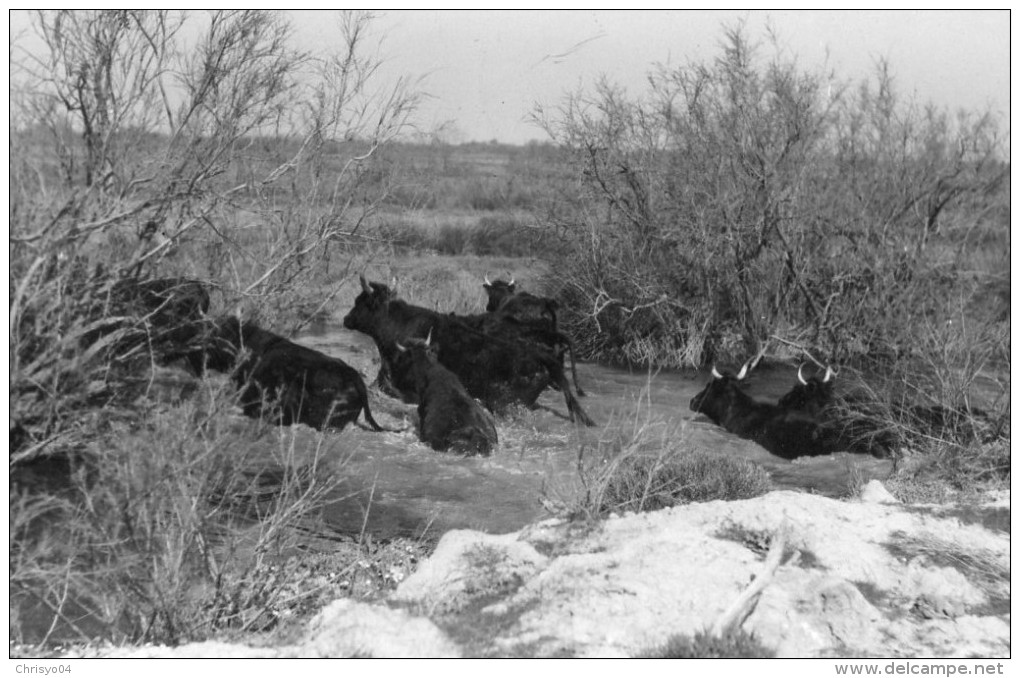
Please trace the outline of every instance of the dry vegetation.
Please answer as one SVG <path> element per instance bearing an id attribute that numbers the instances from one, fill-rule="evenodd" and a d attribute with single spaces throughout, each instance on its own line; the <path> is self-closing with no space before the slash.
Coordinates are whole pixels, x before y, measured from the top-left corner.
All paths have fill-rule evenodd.
<path id="1" fill-rule="evenodd" d="M 584 199 L 575 213 L 554 222 L 566 232 L 571 249 L 551 284 L 563 304 L 563 320 L 588 359 L 669 367 L 702 366 L 719 361 L 739 364 L 760 353 L 834 365 L 850 380 L 867 384 L 867 415 L 893 434 L 909 456 L 925 460 L 914 468 L 959 492 L 974 485 L 1006 486 L 1009 478 L 1009 190 L 1008 137 L 992 114 L 956 113 L 902 97 L 886 64 L 880 62 L 873 77 L 854 84 L 805 69 L 775 45 L 765 54 L 739 28 L 727 30 L 721 55 L 714 61 L 655 69 L 646 92 L 634 97 L 609 81 L 569 96 L 558 110 L 536 110 L 536 118 L 569 155 Z"/>
<path id="2" fill-rule="evenodd" d="M 380 87 L 363 48 L 371 37 L 369 16 L 347 14 L 337 23 L 337 53 L 311 56 L 293 48 L 287 23 L 272 12 L 41 12 L 34 20 L 41 47 L 12 46 L 10 173 L 11 639 L 39 644 L 96 638 L 180 642 L 234 630 L 269 630 L 295 610 L 308 613 L 324 595 L 299 583 L 308 572 L 284 557 L 344 470 L 339 462 L 323 463 L 331 434 L 309 440 L 227 416 L 234 399 L 215 379 L 175 387 L 146 313 L 110 303 L 119 281 L 184 275 L 210 285 L 214 314 L 239 312 L 287 335 L 349 307 L 355 273 L 399 281 L 407 296 L 445 311 L 478 312 L 482 275 L 516 274 L 560 299 L 565 325 L 587 360 L 677 368 L 743 360 L 767 346 L 770 355 L 809 355 L 860 376 L 888 427 L 905 443 L 899 491 L 912 498 L 949 499 L 965 488 L 1009 487 L 1009 194 L 1004 135 L 990 116 L 959 115 L 903 100 L 883 66 L 869 82 L 843 83 L 804 70 L 779 55 L 762 58 L 733 30 L 718 62 L 655 70 L 648 93 L 633 99 L 608 82 L 568 98 L 561 110 L 537 112 L 556 145 L 400 143 L 420 96 L 412 80 Z M 709 465 L 639 429 L 578 462 L 583 492 L 564 501 L 577 516 L 763 492 L 761 471 L 742 463 Z M 947 426 L 914 415 L 917 406 L 943 409 Z M 351 551 L 354 560 L 372 551 L 359 540 Z"/>

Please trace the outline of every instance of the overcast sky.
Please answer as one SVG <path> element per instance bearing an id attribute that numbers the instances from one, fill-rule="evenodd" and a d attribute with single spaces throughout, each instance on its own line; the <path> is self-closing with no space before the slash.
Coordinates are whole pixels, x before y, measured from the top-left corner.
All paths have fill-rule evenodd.
<path id="1" fill-rule="evenodd" d="M 381 54 L 389 59 L 387 67 L 395 71 L 427 75 L 422 87 L 432 96 L 418 118 L 425 129 L 453 120 L 468 140 L 497 140 L 514 143 L 545 138 L 544 132 L 525 120 L 535 102 L 555 106 L 566 91 L 589 85 L 603 73 L 635 94 L 643 91 L 645 75 L 656 61 L 677 64 L 718 56 L 723 25 L 745 20 L 750 36 L 764 39 L 766 22 L 771 21 L 783 43 L 805 68 L 823 64 L 828 50 L 830 65 L 841 78 L 859 78 L 867 74 L 880 56 L 889 60 L 902 92 L 952 108 L 983 109 L 988 106 L 1002 115 L 1004 127 L 1009 125 L 1010 15 L 1008 11 L 577 11 L 380 11 L 374 26 L 375 37 L 382 39 Z M 312 42 L 332 40 L 331 24 L 313 13 L 295 12 L 297 29 Z"/>
<path id="2" fill-rule="evenodd" d="M 991 109 L 1002 115 L 1004 128 L 1009 126 L 1010 14 L 1008 10 L 978 11 L 582 11 L 424 11 L 378 10 L 372 29 L 373 44 L 386 62 L 384 75 L 391 78 L 399 74 L 424 77 L 420 85 L 430 96 L 417 115 L 418 128 L 427 132 L 449 122 L 455 125 L 461 140 L 497 140 L 514 143 L 546 138 L 544 132 L 526 120 L 536 102 L 552 107 L 563 100 L 564 94 L 592 84 L 601 73 L 636 95 L 644 91 L 646 74 L 657 61 L 675 65 L 717 57 L 723 27 L 745 19 L 749 36 L 756 40 L 764 39 L 766 22 L 771 22 L 785 47 L 806 68 L 820 67 L 826 60 L 841 79 L 861 79 L 880 57 L 888 58 L 902 93 L 954 109 Z M 299 47 L 315 51 L 339 46 L 337 22 L 330 12 L 292 12 Z M 11 14 L 12 35 L 27 24 L 24 15 Z"/>

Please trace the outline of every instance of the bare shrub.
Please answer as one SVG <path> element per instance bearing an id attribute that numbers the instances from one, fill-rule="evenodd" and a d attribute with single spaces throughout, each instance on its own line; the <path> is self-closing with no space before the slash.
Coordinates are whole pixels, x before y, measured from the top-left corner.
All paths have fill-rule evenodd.
<path id="1" fill-rule="evenodd" d="M 315 56 L 292 46 L 289 26 L 281 14 L 258 11 L 107 11 L 40 11 L 33 15 L 36 43 L 13 41 L 10 130 L 10 377 L 12 477 L 47 465 L 63 484 L 25 484 L 11 497 L 12 613 L 30 609 L 33 643 L 56 637 L 123 637 L 175 643 L 223 628 L 260 629 L 271 623 L 278 589 L 264 558 L 288 538 L 286 529 L 316 511 L 330 482 L 316 459 L 298 474 L 290 461 L 251 458 L 251 431 L 230 429 L 224 406 L 152 408 L 151 377 L 169 358 L 152 326 L 151 309 L 116 302 L 118 285 L 169 277 L 196 279 L 212 291 L 218 312 L 241 310 L 270 326 L 297 327 L 320 314 L 358 261 L 351 250 L 366 243 L 360 229 L 389 189 L 386 174 L 372 172 L 376 153 L 406 126 L 420 96 L 408 79 L 379 83 L 379 59 L 364 56 L 371 16 L 362 12 L 339 15 L 335 53 Z M 269 499 L 264 468 L 282 469 Z"/>
<path id="2" fill-rule="evenodd" d="M 900 98 L 886 64 L 880 63 L 874 77 L 854 88 L 825 72 L 806 72 L 776 44 L 765 58 L 739 28 L 726 30 L 721 55 L 712 62 L 655 68 L 646 94 L 634 98 L 604 78 L 591 91 L 572 94 L 558 110 L 536 110 L 536 117 L 573 158 L 588 207 L 572 224 L 574 250 L 561 274 L 566 322 L 576 336 L 595 335 L 587 355 L 615 360 L 638 354 L 657 366 L 700 365 L 719 359 L 744 360 L 774 335 L 793 341 L 841 363 L 863 363 L 898 354 L 912 345 L 911 329 L 921 319 L 948 320 L 941 300 L 971 293 L 960 263 L 974 248 L 947 234 L 972 206 L 1000 204 L 1008 171 L 996 120 L 990 116 L 960 116 Z M 1004 233 L 1004 224 L 987 220 L 995 211 L 981 209 L 982 220 L 965 228 Z"/>

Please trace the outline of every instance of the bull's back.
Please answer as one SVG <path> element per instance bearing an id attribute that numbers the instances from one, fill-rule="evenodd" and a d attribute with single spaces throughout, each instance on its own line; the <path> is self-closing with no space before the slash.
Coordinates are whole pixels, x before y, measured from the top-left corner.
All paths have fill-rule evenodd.
<path id="1" fill-rule="evenodd" d="M 249 384 L 245 406 L 250 409 L 256 406 L 251 399 L 256 395 L 263 397 L 268 396 L 278 399 L 284 425 L 299 422 L 319 429 L 329 426 L 341 428 L 356 420 L 366 403 L 363 381 L 357 371 L 342 361 L 284 340 L 284 342 L 274 342 L 275 348 L 252 357 L 250 368 L 239 370 L 239 376 Z M 257 387 L 260 392 L 256 394 L 252 387 Z"/>
<path id="2" fill-rule="evenodd" d="M 536 401 L 541 392 L 551 381 L 547 366 L 536 354 L 536 347 L 529 346 L 517 336 L 499 337 L 474 329 L 464 332 L 449 326 L 439 330 L 439 337 L 433 336 L 440 346 L 438 361 L 457 376 L 470 396 L 484 401 L 491 409 L 499 409 L 515 402 L 521 402 L 530 406 Z"/>
<path id="3" fill-rule="evenodd" d="M 420 426 L 422 439 L 435 449 L 442 451 L 448 450 L 467 455 L 489 455 L 498 441 L 494 418 L 472 398 L 455 374 L 439 365 L 432 365 L 427 371 L 422 383 L 423 391 L 419 405 Z"/>

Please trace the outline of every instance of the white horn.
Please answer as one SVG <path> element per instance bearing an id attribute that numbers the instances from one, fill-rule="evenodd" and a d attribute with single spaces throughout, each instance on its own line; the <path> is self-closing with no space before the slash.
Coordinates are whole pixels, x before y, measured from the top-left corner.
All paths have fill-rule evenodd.
<path id="1" fill-rule="evenodd" d="M 486 287 L 492 286 L 491 285 L 491 283 L 486 274 L 484 278 L 484 282 Z"/>
<path id="2" fill-rule="evenodd" d="M 508 284 L 508 286 L 512 286 L 511 287 L 515 285 L 515 279 L 511 277 L 511 279 Z"/>
<path id="3" fill-rule="evenodd" d="M 738 381 L 743 379 L 746 375 L 748 371 L 748 365 L 746 362 L 742 367 L 739 373 L 735 377 Z"/>
<path id="4" fill-rule="evenodd" d="M 715 366 L 713 365 L 711 373 L 714 379 L 722 379 L 723 375 L 719 373 Z"/>
<path id="5" fill-rule="evenodd" d="M 430 346 L 431 342 L 431 336 L 432 330 L 431 327 L 425 341 L 425 346 L 426 348 Z"/>
<path id="6" fill-rule="evenodd" d="M 823 383 L 826 383 L 830 381 L 834 375 L 834 373 L 831 368 L 832 367 L 826 366 L 826 372 L 823 378 Z"/>
<path id="7" fill-rule="evenodd" d="M 803 365 L 802 363 L 799 367 L 797 376 L 800 383 L 806 386 L 807 384 L 806 380 L 805 380 L 802 375 Z"/>
<path id="8" fill-rule="evenodd" d="M 366 280 L 363 274 L 359 276 L 359 278 L 363 291 L 369 294 L 372 294 L 372 289 Z"/>

